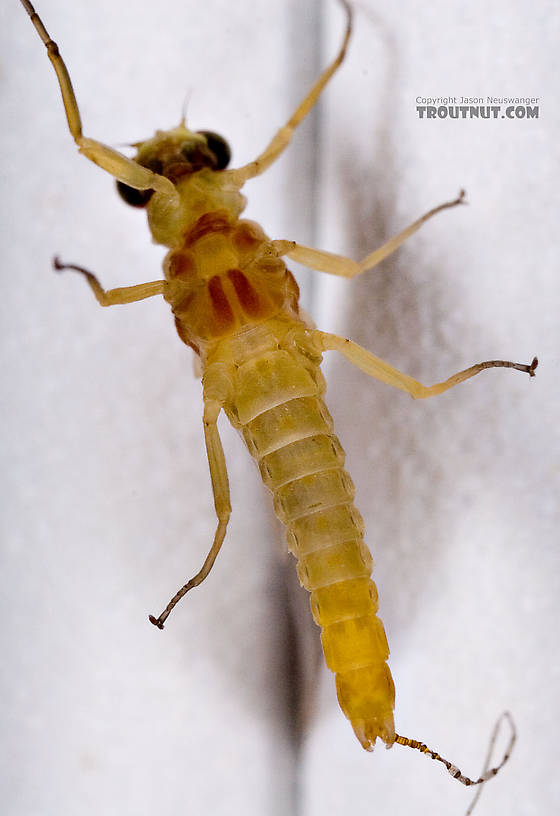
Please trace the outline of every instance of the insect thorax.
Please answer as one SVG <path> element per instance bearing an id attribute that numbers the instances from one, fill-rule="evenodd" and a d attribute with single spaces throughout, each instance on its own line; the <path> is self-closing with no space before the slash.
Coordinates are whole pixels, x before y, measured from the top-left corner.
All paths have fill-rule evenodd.
<path id="1" fill-rule="evenodd" d="M 166 297 L 175 315 L 177 329 L 181 339 L 201 354 L 217 341 L 233 336 L 248 326 L 260 323 L 281 313 L 297 318 L 299 292 L 296 282 L 269 239 L 257 223 L 247 220 L 239 220 L 231 210 L 221 208 L 203 212 L 185 228 L 180 245 L 170 250 L 164 261 L 165 276 L 169 284 Z"/>

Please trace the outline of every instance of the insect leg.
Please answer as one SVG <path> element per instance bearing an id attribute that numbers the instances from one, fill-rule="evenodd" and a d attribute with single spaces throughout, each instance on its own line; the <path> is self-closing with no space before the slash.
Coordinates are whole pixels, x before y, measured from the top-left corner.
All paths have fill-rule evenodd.
<path id="1" fill-rule="evenodd" d="M 217 426 L 217 420 L 222 407 L 222 402 L 205 396 L 204 405 L 204 432 L 215 506 L 218 523 L 212 546 L 200 571 L 183 586 L 173 597 L 157 619 L 151 614 L 148 620 L 160 629 L 164 629 L 164 623 L 172 610 L 185 594 L 203 582 L 211 571 L 224 539 L 231 511 L 229 485 L 225 458 Z"/>
<path id="2" fill-rule="evenodd" d="M 101 306 L 119 305 L 139 301 L 153 296 L 162 294 L 166 291 L 167 283 L 164 279 L 131 286 L 105 290 L 101 285 L 95 275 L 84 268 L 76 265 L 61 263 L 59 259 L 55 257 L 53 263 L 54 268 L 59 271 L 69 269 L 84 275 L 97 300 Z"/>
<path id="3" fill-rule="evenodd" d="M 340 255 L 316 249 L 303 246 L 291 241 L 278 240 L 273 242 L 280 255 L 284 255 L 312 269 L 347 278 L 353 278 L 373 268 L 398 248 L 428 220 L 435 215 L 443 210 L 454 207 L 464 202 L 464 191 L 462 190 L 456 199 L 445 203 L 430 210 L 379 248 L 366 256 L 363 260 L 358 262 Z"/>
<path id="4" fill-rule="evenodd" d="M 316 103 L 324 88 L 333 75 L 343 62 L 352 29 L 352 10 L 347 0 L 340 0 L 346 13 L 346 28 L 342 44 L 337 55 L 333 61 L 322 73 L 286 124 L 278 130 L 267 147 L 255 160 L 240 168 L 228 172 L 241 187 L 249 179 L 261 174 L 276 160 L 290 143 L 294 130 L 299 125 Z"/>
<path id="5" fill-rule="evenodd" d="M 499 360 L 481 362 L 453 375 L 443 382 L 428 387 L 393 367 L 383 360 L 350 340 L 330 333 L 315 330 L 310 333 L 313 345 L 321 351 L 334 350 L 339 351 L 351 362 L 367 374 L 383 382 L 406 392 L 415 399 L 421 399 L 439 395 L 488 368 L 497 367 L 513 368 L 528 374 L 533 378 L 538 362 L 537 357 L 528 365 Z"/>
<path id="6" fill-rule="evenodd" d="M 56 73 L 66 114 L 69 130 L 81 153 L 93 162 L 120 181 L 136 189 L 153 189 L 178 202 L 178 195 L 173 184 L 167 179 L 140 165 L 107 145 L 83 136 L 81 117 L 69 74 L 57 44 L 51 39 L 42 21 L 29 0 L 20 0 L 47 50 L 48 56 Z"/>

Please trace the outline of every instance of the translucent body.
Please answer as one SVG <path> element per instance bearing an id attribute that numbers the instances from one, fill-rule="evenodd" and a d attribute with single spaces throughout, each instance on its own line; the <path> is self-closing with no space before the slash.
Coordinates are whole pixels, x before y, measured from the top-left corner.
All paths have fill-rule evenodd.
<path id="1" fill-rule="evenodd" d="M 298 575 L 303 586 L 310 591 L 314 619 L 322 629 L 322 642 L 327 665 L 336 675 L 339 702 L 364 748 L 370 749 L 379 735 L 388 745 L 395 740 L 393 717 L 394 687 L 386 661 L 389 651 L 382 623 L 377 616 L 377 591 L 371 579 L 372 559 L 363 539 L 363 522 L 353 503 L 354 487 L 344 468 L 344 453 L 322 397 L 325 387 L 319 367 L 322 355 L 313 349 L 311 331 L 298 316 L 297 286 L 271 241 L 255 223 L 236 219 L 237 211 L 212 210 L 190 221 L 180 240 L 181 248 L 170 251 L 164 265 L 169 284 L 164 294 L 174 313 L 179 336 L 202 356 L 204 393 L 216 392 L 221 395 L 222 405 L 232 424 L 239 429 L 259 466 L 264 483 L 273 492 L 275 512 L 287 528 L 289 547 L 298 560 Z M 218 193 L 217 203 L 223 206 L 223 196 Z"/>

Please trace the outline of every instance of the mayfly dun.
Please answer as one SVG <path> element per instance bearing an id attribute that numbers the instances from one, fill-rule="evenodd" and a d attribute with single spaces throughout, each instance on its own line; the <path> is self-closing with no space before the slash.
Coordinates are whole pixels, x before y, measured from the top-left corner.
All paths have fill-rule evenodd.
<path id="1" fill-rule="evenodd" d="M 372 559 L 364 540 L 364 523 L 354 504 L 354 486 L 344 467 L 345 456 L 323 398 L 325 385 L 320 369 L 323 352 L 337 351 L 367 375 L 419 399 L 437 396 L 489 368 L 512 368 L 534 377 L 537 359 L 526 365 L 497 359 L 478 363 L 428 387 L 398 370 L 349 339 L 316 329 L 299 309 L 297 285 L 285 262 L 293 260 L 321 272 L 349 279 L 373 269 L 437 213 L 460 206 L 465 194 L 434 207 L 360 262 L 288 240 L 269 238 L 257 223 L 241 217 L 247 201 L 241 191 L 247 182 L 265 172 L 287 148 L 293 135 L 344 60 L 352 29 L 352 7 L 343 0 L 346 24 L 339 50 L 293 113 L 261 153 L 245 165 L 230 170 L 230 148 L 222 136 L 210 130 L 189 130 L 184 117 L 177 126 L 136 143 L 133 159 L 83 134 L 80 114 L 66 65 L 30 1 L 21 0 L 46 49 L 58 79 L 70 132 L 81 153 L 116 180 L 119 193 L 128 205 L 146 210 L 152 239 L 167 248 L 163 279 L 107 290 L 87 268 L 55 259 L 55 268 L 81 274 L 101 306 L 126 304 L 161 295 L 171 308 L 179 337 L 197 355 L 202 373 L 203 428 L 217 519 L 214 540 L 201 570 L 178 590 L 160 614 L 149 618 L 161 630 L 178 601 L 208 577 L 225 538 L 231 510 L 227 469 L 217 424 L 222 411 L 242 436 L 273 498 L 274 509 L 286 528 L 289 548 L 298 561 L 298 578 L 311 595 L 311 614 L 319 627 L 327 667 L 335 674 L 338 700 L 362 747 L 371 751 L 379 738 L 388 748 L 396 743 L 417 749 L 444 764 L 452 776 L 468 786 L 489 780 L 509 757 L 515 736 L 514 729 L 501 763 L 474 780 L 422 743 L 396 733 L 394 722 L 395 689 L 387 661 L 389 652 L 383 624 L 378 615 L 377 589 L 371 578 Z"/>

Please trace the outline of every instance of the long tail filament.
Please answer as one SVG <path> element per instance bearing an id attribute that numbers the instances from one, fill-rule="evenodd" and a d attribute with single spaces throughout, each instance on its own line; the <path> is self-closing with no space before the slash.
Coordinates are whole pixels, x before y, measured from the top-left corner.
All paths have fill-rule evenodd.
<path id="1" fill-rule="evenodd" d="M 418 750 L 431 758 L 444 764 L 451 776 L 466 786 L 481 785 L 494 777 L 510 758 L 517 736 L 514 722 L 510 713 L 506 710 L 498 719 L 494 727 L 489 743 L 489 747 L 481 776 L 474 780 L 464 775 L 459 768 L 444 758 L 425 744 L 416 740 L 396 734 L 395 743 Z M 501 725 L 504 720 L 508 721 L 511 732 L 510 738 L 500 763 L 495 767 L 489 768 L 492 754 Z M 467 811 L 466 816 L 471 814 L 482 791 L 481 787 L 477 792 Z"/>

